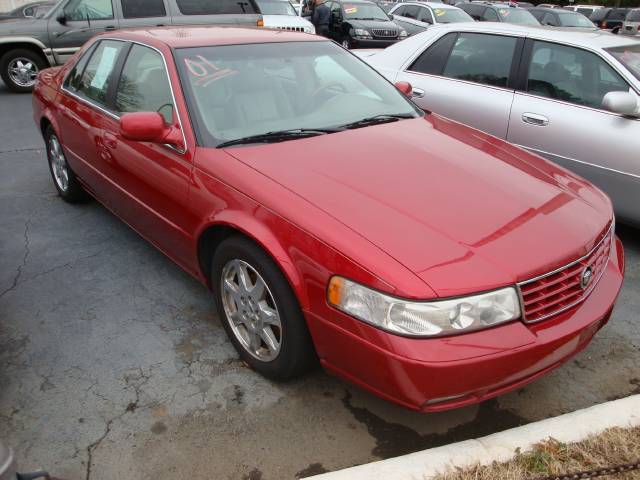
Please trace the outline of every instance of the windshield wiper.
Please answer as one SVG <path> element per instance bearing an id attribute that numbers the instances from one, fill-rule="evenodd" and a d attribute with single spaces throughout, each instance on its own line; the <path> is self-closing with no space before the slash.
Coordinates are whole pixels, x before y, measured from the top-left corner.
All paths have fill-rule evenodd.
<path id="1" fill-rule="evenodd" d="M 405 119 L 416 118 L 413 114 L 408 113 L 406 114 L 382 114 L 370 117 L 365 118 L 357 121 L 342 125 L 338 128 L 348 129 L 352 129 L 364 127 L 378 124 L 389 123 L 397 121 L 401 119 Z"/>
<path id="2" fill-rule="evenodd" d="M 240 138 L 223 142 L 217 145 L 216 148 L 224 148 L 229 146 L 245 144 L 260 143 L 275 143 L 294 139 L 311 137 L 325 134 L 338 132 L 345 129 L 341 127 L 334 128 L 304 128 L 275 131 Z"/>

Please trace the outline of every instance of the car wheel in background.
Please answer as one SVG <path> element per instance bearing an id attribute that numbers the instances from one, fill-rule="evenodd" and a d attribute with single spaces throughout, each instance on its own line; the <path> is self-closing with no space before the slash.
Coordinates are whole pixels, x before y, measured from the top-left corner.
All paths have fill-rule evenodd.
<path id="1" fill-rule="evenodd" d="M 303 374 L 316 364 L 316 355 L 305 320 L 295 295 L 283 274 L 275 263 L 263 250 L 250 240 L 241 236 L 232 236 L 221 243 L 216 250 L 213 259 L 211 273 L 211 282 L 220 319 L 234 346 L 243 360 L 259 373 L 274 380 L 287 380 Z"/>
<path id="2" fill-rule="evenodd" d="M 52 127 L 48 126 L 45 132 L 45 140 L 49 167 L 53 180 L 55 186 L 60 196 L 66 201 L 70 203 L 74 203 L 86 200 L 87 195 L 74 174 L 67 162 L 60 142 Z"/>
<path id="3" fill-rule="evenodd" d="M 353 45 L 351 40 L 350 37 L 344 37 L 341 43 L 341 46 L 342 44 L 343 48 L 348 49 L 348 50 L 353 48 Z"/>
<path id="4" fill-rule="evenodd" d="M 34 51 L 27 49 L 14 49 L 5 53 L 0 59 L 0 76 L 8 88 L 17 93 L 26 93 L 31 92 L 35 83 L 38 72 L 48 66 L 44 58 Z"/>

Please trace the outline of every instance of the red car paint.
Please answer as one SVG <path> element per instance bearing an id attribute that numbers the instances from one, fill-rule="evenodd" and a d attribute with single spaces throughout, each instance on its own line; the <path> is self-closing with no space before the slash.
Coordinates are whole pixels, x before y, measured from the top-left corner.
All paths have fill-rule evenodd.
<path id="1" fill-rule="evenodd" d="M 462 295 L 510 285 L 549 272 L 582 257 L 603 237 L 614 217 L 609 199 L 594 186 L 564 169 L 498 139 L 435 115 L 281 143 L 222 149 L 202 148 L 196 143 L 171 52 L 174 47 L 264 42 L 323 41 L 316 37 L 296 33 L 232 28 L 187 27 L 179 29 L 119 32 L 109 37 L 140 42 L 159 49 L 167 62 L 186 144 L 184 154 L 159 144 L 124 139 L 119 120 L 61 90 L 60 85 L 76 59 L 61 68 L 42 71 L 33 95 L 35 121 L 43 128 L 50 122 L 61 140 L 68 162 L 90 193 L 192 275 L 207 285 L 211 246 L 231 231 L 240 231 L 260 244 L 277 262 L 300 300 L 320 361 L 329 370 L 385 398 L 413 409 L 430 411 L 456 407 L 490 398 L 525 384 L 558 365 L 585 347 L 596 331 L 608 321 L 624 275 L 623 247 L 617 238 L 603 276 L 589 297 L 577 306 L 534 325 L 518 321 L 467 334 L 434 339 L 400 337 L 372 327 L 330 307 L 325 298 L 329 278 L 336 274 L 399 297 L 421 300 Z"/>

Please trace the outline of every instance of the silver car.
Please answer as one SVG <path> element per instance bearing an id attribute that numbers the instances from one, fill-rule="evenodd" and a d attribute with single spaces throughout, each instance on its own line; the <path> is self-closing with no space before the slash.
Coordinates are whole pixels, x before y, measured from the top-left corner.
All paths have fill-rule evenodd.
<path id="1" fill-rule="evenodd" d="M 628 35 L 638 35 L 640 28 L 640 9 L 632 9 L 627 15 L 623 24 L 623 28 L 619 32 Z"/>
<path id="2" fill-rule="evenodd" d="M 362 52 L 361 57 L 393 82 L 406 81 L 413 86 L 413 99 L 419 106 L 477 128 L 541 155 L 580 174 L 605 190 L 612 199 L 618 216 L 627 222 L 640 223 L 640 39 L 597 32 L 580 32 L 569 29 L 524 26 L 492 23 L 439 25 L 379 52 Z"/>
<path id="3" fill-rule="evenodd" d="M 451 5 L 435 2 L 415 1 L 413 2 L 404 2 L 396 4 L 389 12 L 393 16 L 393 20 L 401 26 L 411 35 L 422 32 L 432 25 L 442 23 L 469 22 L 474 22 L 473 18 L 461 9 Z"/>

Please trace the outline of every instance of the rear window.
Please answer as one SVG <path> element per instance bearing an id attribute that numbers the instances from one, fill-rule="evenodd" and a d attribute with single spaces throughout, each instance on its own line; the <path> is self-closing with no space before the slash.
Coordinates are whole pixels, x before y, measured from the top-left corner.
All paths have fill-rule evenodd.
<path id="1" fill-rule="evenodd" d="M 531 13 L 524 9 L 519 8 L 507 7 L 502 8 L 498 8 L 497 10 L 502 20 L 502 21 L 515 24 L 528 25 L 539 25 L 539 23 Z"/>
<path id="2" fill-rule="evenodd" d="M 640 81 L 640 43 L 637 44 L 620 47 L 616 47 L 604 49 L 621 63 Z"/>
<path id="3" fill-rule="evenodd" d="M 633 10 L 629 12 L 626 18 L 627 21 L 636 22 L 640 21 L 640 9 L 636 10 Z"/>
<path id="4" fill-rule="evenodd" d="M 254 3 L 251 1 L 223 0 L 208 1 L 196 0 L 177 0 L 177 4 L 180 11 L 183 15 L 205 15 L 228 14 L 239 14 L 246 13 L 253 14 L 258 13 Z"/>
<path id="5" fill-rule="evenodd" d="M 582 27 L 587 28 L 594 27 L 594 24 L 587 18 L 583 15 L 578 13 L 573 13 L 557 12 L 560 19 L 560 25 L 568 27 Z"/>
<path id="6" fill-rule="evenodd" d="M 613 20 L 624 20 L 629 10 L 627 9 L 614 9 L 609 16 L 608 19 Z"/>

